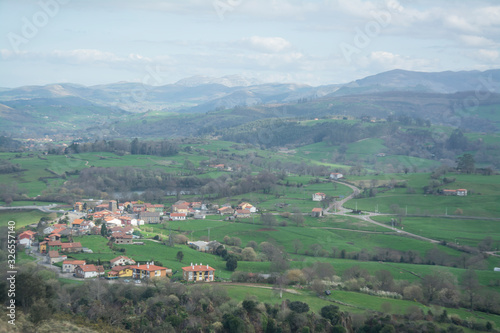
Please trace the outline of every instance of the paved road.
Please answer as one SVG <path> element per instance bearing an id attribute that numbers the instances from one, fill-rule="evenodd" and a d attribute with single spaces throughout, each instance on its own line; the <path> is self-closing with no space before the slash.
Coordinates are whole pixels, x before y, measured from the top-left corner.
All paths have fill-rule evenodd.
<path id="1" fill-rule="evenodd" d="M 0 207 L 0 210 L 31 210 L 35 209 L 39 210 L 43 212 L 49 212 L 47 213 L 54 212 L 58 212 L 58 210 L 52 210 L 58 205 L 54 204 L 51 204 L 53 205 L 41 206 L 34 205 L 26 206 L 21 206 L 3 207 L 5 206 Z"/>
<path id="2" fill-rule="evenodd" d="M 369 214 L 359 215 L 355 215 L 347 214 L 350 210 L 343 207 L 345 203 L 355 197 L 361 191 L 356 186 L 349 184 L 341 182 L 337 182 L 337 183 L 348 186 L 353 190 L 352 194 L 340 201 L 334 202 L 326 209 L 325 214 L 328 215 L 336 215 L 349 216 L 366 221 L 367 222 L 389 229 L 402 235 L 404 235 L 422 240 L 433 243 L 439 243 L 439 241 L 414 234 L 395 228 L 373 220 L 371 217 L 374 216 L 387 215 L 391 214 L 382 214 L 371 212 L 366 212 Z M 336 208 L 337 213 L 330 212 L 331 208 Z"/>

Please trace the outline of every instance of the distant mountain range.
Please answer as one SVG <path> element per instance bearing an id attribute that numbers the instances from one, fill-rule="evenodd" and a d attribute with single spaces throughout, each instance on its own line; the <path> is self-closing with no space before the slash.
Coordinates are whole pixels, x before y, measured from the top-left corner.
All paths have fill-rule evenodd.
<path id="1" fill-rule="evenodd" d="M 184 79 L 172 84 L 160 86 L 152 86 L 139 83 L 125 82 L 92 86 L 86 86 L 70 83 L 51 84 L 43 86 L 26 86 L 10 89 L 0 88 L 0 130 L 7 132 L 31 131 L 36 127 L 45 127 L 44 133 L 81 130 L 88 127 L 116 125 L 125 129 L 123 122 L 133 122 L 137 117 L 133 114 L 140 114 L 141 121 L 147 120 L 153 113 L 170 114 L 216 113 L 235 108 L 247 108 L 244 113 L 233 111 L 248 121 L 256 120 L 250 118 L 275 117 L 277 109 L 284 107 L 295 117 L 307 117 L 332 113 L 358 114 L 362 112 L 379 116 L 401 112 L 421 112 L 422 116 L 437 120 L 454 113 L 454 108 L 468 98 L 470 103 L 482 104 L 497 103 L 497 95 L 500 91 L 500 70 L 445 72 L 433 73 L 394 70 L 378 74 L 344 84 L 334 84 L 315 87 L 296 83 L 263 83 L 236 75 L 217 78 L 198 76 Z M 454 114 L 455 125 L 461 125 Z"/>

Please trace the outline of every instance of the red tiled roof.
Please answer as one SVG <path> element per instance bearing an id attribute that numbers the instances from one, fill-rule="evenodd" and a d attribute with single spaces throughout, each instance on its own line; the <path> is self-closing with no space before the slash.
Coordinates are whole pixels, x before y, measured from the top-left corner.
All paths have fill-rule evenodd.
<path id="1" fill-rule="evenodd" d="M 58 251 L 49 251 L 49 254 L 48 254 L 50 258 L 56 258 L 60 257 L 60 255 Z"/>
<path id="2" fill-rule="evenodd" d="M 250 210 L 246 209 L 241 209 L 236 211 L 238 215 L 239 214 L 249 214 L 251 213 Z"/>
<path id="3" fill-rule="evenodd" d="M 75 242 L 71 243 L 62 243 L 61 245 L 62 249 L 79 248 L 83 247 L 82 246 L 80 242 Z"/>
<path id="4" fill-rule="evenodd" d="M 315 193 L 315 195 L 326 196 L 325 193 L 317 192 L 319 193 Z"/>
<path id="5" fill-rule="evenodd" d="M 81 265 L 85 265 L 85 260 L 67 260 L 63 261 L 63 264 Z"/>
<path id="6" fill-rule="evenodd" d="M 80 224 L 85 220 L 81 219 L 76 219 L 71 223 L 74 224 Z"/>
<path id="7" fill-rule="evenodd" d="M 111 268 L 111 270 L 115 272 L 119 272 L 125 269 L 130 268 L 130 266 L 126 265 L 128 266 L 120 266 L 118 265 Z"/>
<path id="8" fill-rule="evenodd" d="M 125 256 L 119 256 L 115 258 L 110 260 L 110 263 L 113 263 L 120 260 L 121 259 L 128 260 L 134 262 L 135 262 L 134 260 L 129 258 Z"/>
<path id="9" fill-rule="evenodd" d="M 183 267 L 182 270 L 185 271 L 215 271 L 215 269 L 207 265 L 193 265 L 191 266 Z"/>
<path id="10" fill-rule="evenodd" d="M 167 268 L 165 267 L 158 266 L 154 265 L 150 265 L 144 264 L 145 265 L 141 265 L 129 266 L 129 267 L 134 269 L 135 270 L 155 271 L 162 270 L 167 270 Z"/>
<path id="11" fill-rule="evenodd" d="M 184 213 L 171 213 L 170 216 L 173 217 L 184 217 L 187 215 Z"/>
<path id="12" fill-rule="evenodd" d="M 50 246 L 60 246 L 62 245 L 61 241 L 57 240 L 58 241 L 49 241 L 48 244 Z"/>
<path id="13" fill-rule="evenodd" d="M 322 212 L 322 208 L 314 208 L 313 207 L 312 212 Z"/>
<path id="14" fill-rule="evenodd" d="M 91 264 L 87 265 L 83 264 L 84 265 L 80 265 L 77 267 L 81 269 L 85 272 L 88 272 L 97 271 L 97 269 L 95 265 Z"/>

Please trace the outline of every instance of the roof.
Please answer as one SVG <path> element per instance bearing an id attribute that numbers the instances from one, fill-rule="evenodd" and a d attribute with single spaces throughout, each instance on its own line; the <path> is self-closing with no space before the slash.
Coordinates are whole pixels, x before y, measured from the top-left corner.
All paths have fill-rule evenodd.
<path id="1" fill-rule="evenodd" d="M 30 230 L 27 230 L 23 232 L 22 231 L 21 235 L 24 234 L 34 235 L 38 233 Z"/>
<path id="2" fill-rule="evenodd" d="M 84 265 L 86 263 L 85 260 L 66 260 L 62 262 L 64 263 L 62 264 L 82 265 Z"/>
<path id="3" fill-rule="evenodd" d="M 151 265 L 143 264 L 145 265 L 141 265 L 129 266 L 129 267 L 134 269 L 135 270 L 155 271 L 162 270 L 167 270 L 167 268 L 165 267 L 158 266 L 149 264 Z"/>
<path id="4" fill-rule="evenodd" d="M 49 251 L 48 255 L 49 255 L 50 258 L 56 258 L 60 257 L 60 255 L 58 251 Z"/>
<path id="5" fill-rule="evenodd" d="M 185 267 L 182 267 L 182 270 L 185 271 L 214 271 L 216 270 L 208 265 L 203 265 L 199 264 L 201 265 L 193 265 Z"/>
<path id="6" fill-rule="evenodd" d="M 82 271 L 87 272 L 97 271 L 97 267 L 95 265 L 91 264 L 88 265 L 84 264 L 82 265 L 78 265 L 80 266 L 76 267 L 82 269 Z"/>
<path id="7" fill-rule="evenodd" d="M 315 193 L 315 195 L 326 196 L 325 193 L 320 192 L 316 192 L 318 193 Z"/>
<path id="8" fill-rule="evenodd" d="M 232 208 L 230 207 L 224 206 L 226 207 L 222 207 L 218 209 L 219 211 L 226 210 L 232 210 Z"/>
<path id="9" fill-rule="evenodd" d="M 171 213 L 170 216 L 173 217 L 184 217 L 187 215 L 184 213 Z"/>
<path id="10" fill-rule="evenodd" d="M 76 219 L 71 223 L 74 224 L 80 224 L 85 220 L 81 219 Z"/>
<path id="11" fill-rule="evenodd" d="M 251 213 L 250 210 L 246 209 L 239 209 L 241 210 L 237 210 L 236 213 L 239 214 L 249 214 Z"/>
<path id="12" fill-rule="evenodd" d="M 313 207 L 312 212 L 322 212 L 322 208 L 314 208 Z"/>
<path id="13" fill-rule="evenodd" d="M 49 241 L 48 244 L 50 246 L 61 246 L 62 244 L 62 242 L 58 240 L 56 241 Z"/>
<path id="14" fill-rule="evenodd" d="M 71 243 L 62 243 L 61 246 L 63 249 L 76 248 L 81 248 L 82 246 L 80 242 L 75 242 Z"/>
<path id="15" fill-rule="evenodd" d="M 118 265 L 111 268 L 111 270 L 115 272 L 119 272 L 125 269 L 130 269 L 130 266 L 126 265 L 128 266 L 122 266 Z"/>
<path id="16" fill-rule="evenodd" d="M 198 247 L 204 247 L 208 245 L 208 242 L 202 241 L 194 241 L 196 242 L 191 242 L 188 244 L 192 244 L 197 246 Z"/>
<path id="17" fill-rule="evenodd" d="M 119 256 L 115 258 L 110 260 L 110 263 L 113 263 L 120 260 L 121 259 L 122 259 L 134 262 L 134 263 L 136 262 L 132 259 L 125 256 Z"/>
<path id="18" fill-rule="evenodd" d="M 457 191 L 467 191 L 467 189 L 457 189 Z"/>
<path id="19" fill-rule="evenodd" d="M 445 192 L 455 192 L 458 190 L 447 189 L 442 190 Z"/>

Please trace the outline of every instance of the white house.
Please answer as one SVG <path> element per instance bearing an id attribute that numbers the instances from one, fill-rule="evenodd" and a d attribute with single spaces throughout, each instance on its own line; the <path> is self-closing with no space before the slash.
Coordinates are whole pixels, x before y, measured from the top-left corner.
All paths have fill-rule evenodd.
<path id="1" fill-rule="evenodd" d="M 62 272 L 65 273 L 74 273 L 77 266 L 78 267 L 80 265 L 85 265 L 85 260 L 64 260 L 63 263 L 62 268 Z"/>
<path id="2" fill-rule="evenodd" d="M 120 256 L 110 260 L 110 266 L 112 267 L 117 266 L 130 265 L 134 265 L 136 262 L 132 259 L 125 256 Z"/>
<path id="3" fill-rule="evenodd" d="M 186 220 L 186 213 L 171 213 L 170 215 L 170 219 L 174 221 L 177 220 Z"/>
<path id="4" fill-rule="evenodd" d="M 312 200 L 315 201 L 321 201 L 325 199 L 326 198 L 326 194 L 325 193 L 317 192 L 319 193 L 314 193 L 312 196 Z"/>
<path id="5" fill-rule="evenodd" d="M 96 266 L 92 264 L 86 265 L 85 264 L 79 266 L 75 268 L 75 276 L 81 278 L 90 278 L 97 277 L 104 274 L 104 270 L 102 266 Z"/>
<path id="6" fill-rule="evenodd" d="M 343 178 L 343 174 L 341 173 L 331 173 L 330 175 L 330 179 L 337 180 Z"/>
<path id="7" fill-rule="evenodd" d="M 459 196 L 467 196 L 467 189 L 457 189 L 456 191 L 456 195 Z"/>

